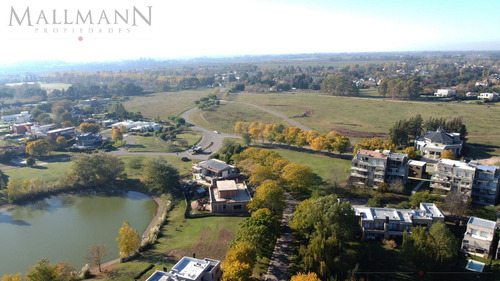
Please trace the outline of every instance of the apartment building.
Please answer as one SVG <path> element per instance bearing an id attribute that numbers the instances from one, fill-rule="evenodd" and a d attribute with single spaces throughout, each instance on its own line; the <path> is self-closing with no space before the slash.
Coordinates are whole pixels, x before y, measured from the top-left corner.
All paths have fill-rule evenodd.
<path id="1" fill-rule="evenodd" d="M 470 217 L 470 218 L 467 224 L 467 228 L 462 241 L 461 251 L 471 254 L 482 256 L 486 259 L 492 251 L 493 241 L 495 237 L 496 222 L 484 219 L 474 217 Z"/>
<path id="2" fill-rule="evenodd" d="M 375 186 L 383 182 L 390 182 L 399 181 L 403 183 L 406 183 L 408 176 L 408 161 L 407 154 L 394 153 L 387 150 L 382 152 L 378 150 L 373 151 L 369 150 L 359 149 L 354 157 L 353 157 L 351 165 L 351 179 L 356 182 L 361 182 L 371 186 Z"/>
<path id="3" fill-rule="evenodd" d="M 389 239 L 401 237 L 405 231 L 411 234 L 411 228 L 417 226 L 423 226 L 428 227 L 437 222 L 444 222 L 444 214 L 438 209 L 434 203 L 420 203 L 420 209 L 404 209 L 384 208 L 362 207 L 352 207 L 355 211 L 356 215 L 360 217 L 360 223 L 364 239 Z"/>
<path id="4" fill-rule="evenodd" d="M 500 174 L 499 167 L 479 164 L 475 161 L 466 162 L 446 159 L 441 159 L 434 167 L 434 171 L 431 180 L 430 187 L 447 191 L 459 192 L 465 198 L 471 198 L 473 203 L 488 205 L 495 205 L 499 199 L 498 193 L 500 186 Z"/>

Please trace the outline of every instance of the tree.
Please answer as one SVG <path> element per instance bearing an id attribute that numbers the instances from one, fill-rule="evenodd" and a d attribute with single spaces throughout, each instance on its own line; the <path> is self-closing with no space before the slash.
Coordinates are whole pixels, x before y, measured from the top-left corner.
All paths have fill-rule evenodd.
<path id="1" fill-rule="evenodd" d="M 20 281 L 24 280 L 22 278 L 22 274 L 20 273 L 16 274 L 13 274 L 5 275 L 2 277 L 1 281 Z"/>
<path id="2" fill-rule="evenodd" d="M 126 179 L 124 164 L 122 160 L 116 156 L 102 152 L 94 154 L 79 154 L 73 157 L 71 165 L 63 179 L 64 180 L 70 181 L 65 184 L 71 185 L 92 186 L 106 186 L 112 184 L 117 180 L 122 180 Z"/>
<path id="3" fill-rule="evenodd" d="M 10 93 L 6 91 L 1 90 L 0 93 L 0 101 L 1 107 L 5 107 L 4 106 L 7 99 L 12 99 L 14 97 L 13 94 Z"/>
<path id="4" fill-rule="evenodd" d="M 62 149 L 66 148 L 68 144 L 68 143 L 67 139 L 63 136 L 59 136 L 58 138 L 57 136 L 56 142 L 57 148 Z"/>
<path id="5" fill-rule="evenodd" d="M 408 159 L 413 160 L 418 158 L 418 155 L 414 147 L 412 145 L 411 147 L 407 147 L 403 152 L 403 153 L 408 155 Z"/>
<path id="6" fill-rule="evenodd" d="M 455 154 L 454 154 L 452 150 L 444 150 L 441 155 L 441 159 L 446 159 L 457 160 L 457 158 Z"/>
<path id="7" fill-rule="evenodd" d="M 454 215 L 461 217 L 465 216 L 469 207 L 469 202 L 462 197 L 458 191 L 452 191 L 451 193 L 447 195 L 444 201 L 444 208 L 451 213 L 452 217 Z"/>
<path id="8" fill-rule="evenodd" d="M 243 141 L 244 139 L 244 144 L 247 146 L 249 146 L 252 140 L 252 135 L 249 133 L 245 133 L 242 135 Z"/>
<path id="9" fill-rule="evenodd" d="M 123 140 L 123 134 L 120 129 L 115 126 L 115 127 L 112 128 L 112 141 L 114 141 L 114 142 Z"/>
<path id="10" fill-rule="evenodd" d="M 31 157 L 28 157 L 26 161 L 26 165 L 30 166 L 28 167 L 33 167 L 36 163 L 36 162 L 35 158 Z"/>
<path id="11" fill-rule="evenodd" d="M 258 256 L 262 257 L 272 251 L 275 243 L 280 233 L 280 222 L 276 216 L 270 211 L 264 208 L 265 209 L 259 209 L 253 213 L 251 217 L 244 220 L 241 224 L 233 241 L 234 244 L 242 241 L 247 243 L 252 246 Z"/>
<path id="12" fill-rule="evenodd" d="M 310 272 L 306 274 L 304 273 L 298 273 L 298 274 L 291 277 L 291 281 L 320 281 L 322 280 L 318 278 L 317 274 L 313 272 Z"/>
<path id="13" fill-rule="evenodd" d="M 26 151 L 29 155 L 37 157 L 43 156 L 49 154 L 53 148 L 53 145 L 51 140 L 47 139 L 46 140 L 42 139 L 40 139 L 33 141 L 29 142 L 26 146 Z"/>
<path id="14" fill-rule="evenodd" d="M 245 281 L 250 279 L 255 262 L 255 251 L 252 246 L 245 242 L 238 242 L 230 248 L 226 255 L 223 265 L 224 272 L 223 276 L 223 280 L 228 281 Z"/>
<path id="15" fill-rule="evenodd" d="M 115 239 L 118 243 L 119 253 L 121 258 L 125 258 L 137 252 L 139 248 L 141 240 L 139 233 L 135 229 L 130 226 L 129 222 L 125 221 L 119 231 L 120 236 Z"/>
<path id="16" fill-rule="evenodd" d="M 143 174 L 140 182 L 144 183 L 148 187 L 150 191 L 160 193 L 174 192 L 178 192 L 180 184 L 179 183 L 180 179 L 178 170 L 169 164 L 165 159 L 158 157 L 154 158 L 151 158 L 147 160 L 143 167 Z"/>
<path id="17" fill-rule="evenodd" d="M 90 265 L 98 267 L 99 272 L 101 272 L 101 266 L 103 259 L 107 257 L 109 255 L 107 246 L 106 244 L 96 243 L 98 244 L 91 245 L 87 255 L 85 258 Z"/>
<path id="18" fill-rule="evenodd" d="M 284 182 L 287 189 L 293 192 L 298 193 L 302 193 L 306 192 L 312 187 L 314 180 L 314 173 L 309 167 L 299 163 L 290 163 L 283 168 L 281 172 L 281 178 Z"/>
<path id="19" fill-rule="evenodd" d="M 99 132 L 101 128 L 98 124 L 92 123 L 84 122 L 80 124 L 79 129 L 81 131 L 85 133 L 90 133 L 95 134 Z"/>
<path id="20" fill-rule="evenodd" d="M 58 280 L 58 266 L 56 265 L 50 265 L 50 264 L 49 260 L 45 259 L 41 259 L 35 267 L 28 271 L 27 276 L 28 280 L 33 281 L 39 281 Z"/>
<path id="21" fill-rule="evenodd" d="M 284 199 L 285 201 L 285 193 L 282 187 L 275 181 L 267 180 L 258 186 L 255 194 L 251 201 L 248 205 L 248 207 L 252 212 L 262 208 L 266 208 L 280 217 L 285 207 Z"/>

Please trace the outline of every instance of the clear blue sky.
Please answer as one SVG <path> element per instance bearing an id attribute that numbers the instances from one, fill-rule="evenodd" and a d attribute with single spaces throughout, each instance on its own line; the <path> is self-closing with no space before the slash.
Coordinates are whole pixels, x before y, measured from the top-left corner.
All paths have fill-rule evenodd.
<path id="1" fill-rule="evenodd" d="M 38 60 L 92 61 L 116 59 L 131 59 L 144 57 L 161 58 L 289 53 L 391 51 L 450 50 L 500 50 L 500 16 L 500 1 L 380 0 L 323 1 L 275 0 L 270 1 L 260 0 L 107 0 L 1 0 L 0 5 L 0 34 L 3 38 L 0 56 L 0 65 L 21 61 Z M 69 21 L 76 18 L 77 8 L 84 12 L 92 9 L 95 22 L 104 9 L 111 19 L 114 10 L 124 11 L 135 6 L 144 14 L 148 6 L 152 6 L 151 26 L 144 24 L 134 27 L 121 24 L 115 25 L 55 25 L 51 23 L 53 10 L 58 14 L 58 20 L 62 19 L 65 8 L 69 11 Z M 32 20 L 37 21 L 42 9 L 49 23 L 44 25 L 44 19 L 40 20 L 41 24 L 28 27 L 24 21 L 22 26 L 9 26 L 12 6 L 20 17 L 29 6 Z"/>

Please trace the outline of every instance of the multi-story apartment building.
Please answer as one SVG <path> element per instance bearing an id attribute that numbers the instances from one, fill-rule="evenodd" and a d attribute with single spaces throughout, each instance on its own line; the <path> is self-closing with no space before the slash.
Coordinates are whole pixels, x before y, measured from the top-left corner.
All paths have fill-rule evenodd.
<path id="1" fill-rule="evenodd" d="M 408 161 L 407 154 L 395 153 L 388 151 L 381 152 L 378 150 L 373 151 L 361 149 L 359 149 L 354 157 L 353 156 L 351 167 L 351 179 L 357 182 L 362 182 L 368 185 L 373 186 L 383 182 L 390 182 L 399 181 L 404 184 L 407 180 L 408 176 Z"/>
<path id="2" fill-rule="evenodd" d="M 495 237 L 496 222 L 484 219 L 474 217 L 470 217 L 468 222 L 466 231 L 463 238 L 462 243 L 461 250 L 466 253 L 483 256 L 483 257 L 487 258 L 492 251 L 493 241 Z"/>
<path id="3" fill-rule="evenodd" d="M 500 172 L 499 167 L 495 166 L 485 165 L 476 165 L 476 171 L 471 196 L 474 203 L 486 205 L 494 205 L 497 203 L 499 195 L 498 196 L 498 191 L 500 187 Z"/>
<path id="4" fill-rule="evenodd" d="M 465 162 L 446 159 L 441 159 L 434 167 L 434 172 L 431 178 L 431 183 L 429 187 L 454 192 L 458 192 L 465 198 L 472 198 L 472 202 L 485 205 L 496 205 L 498 198 L 500 183 L 500 174 L 499 167 L 479 164 L 475 161 Z"/>
<path id="5" fill-rule="evenodd" d="M 387 239 L 401 237 L 405 231 L 411 234 L 411 228 L 415 226 L 423 226 L 428 227 L 437 222 L 444 222 L 444 214 L 432 203 L 420 203 L 420 208 L 415 210 L 411 209 L 378 208 L 366 207 L 352 207 L 360 218 L 360 223 L 364 239 Z"/>

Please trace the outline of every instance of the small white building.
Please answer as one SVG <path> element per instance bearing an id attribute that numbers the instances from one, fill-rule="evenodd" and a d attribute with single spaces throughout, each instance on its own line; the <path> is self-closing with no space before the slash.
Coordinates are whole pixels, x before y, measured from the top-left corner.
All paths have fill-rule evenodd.
<path id="1" fill-rule="evenodd" d="M 202 260 L 194 258 L 187 257 L 183 257 L 178 263 L 173 266 L 170 272 L 158 271 L 160 270 L 155 271 L 146 281 L 213 281 L 217 281 L 221 280 L 222 276 L 220 266 L 220 261 L 206 258 Z"/>
<path id="2" fill-rule="evenodd" d="M 461 251 L 471 254 L 482 256 L 486 258 L 488 257 L 492 250 L 492 246 L 495 233 L 496 226 L 496 222 L 480 218 L 470 217 L 468 222 L 466 231 L 462 242 Z"/>
<path id="3" fill-rule="evenodd" d="M 2 116 L 1 119 L 2 122 L 7 123 L 18 123 L 16 124 L 26 123 L 31 121 L 31 113 L 30 115 L 28 111 L 22 111 L 22 112 L 18 114 Z"/>
<path id="4" fill-rule="evenodd" d="M 435 96 L 440 97 L 447 97 L 456 96 L 456 90 L 448 89 L 438 89 L 436 93 L 434 93 Z"/>
<path id="5" fill-rule="evenodd" d="M 499 94 L 497 93 L 480 93 L 478 97 L 477 97 L 478 99 L 489 100 L 495 100 L 499 98 Z"/>
<path id="6" fill-rule="evenodd" d="M 125 127 L 128 131 L 143 132 L 154 131 L 160 129 L 161 127 L 160 125 L 154 122 L 135 121 L 129 120 L 125 120 L 127 121 L 124 121 L 112 124 L 112 127 L 115 127 L 120 128 L 121 126 Z"/>

